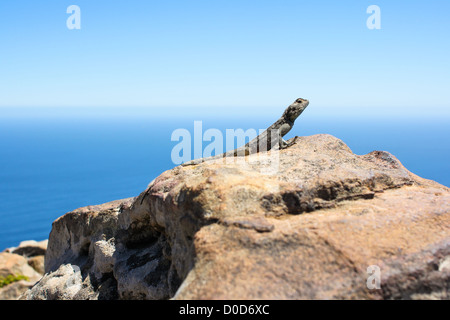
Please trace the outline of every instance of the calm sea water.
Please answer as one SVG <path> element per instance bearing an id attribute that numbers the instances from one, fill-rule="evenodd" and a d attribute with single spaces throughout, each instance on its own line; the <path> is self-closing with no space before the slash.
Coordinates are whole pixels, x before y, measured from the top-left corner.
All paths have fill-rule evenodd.
<path id="1" fill-rule="evenodd" d="M 275 117 L 262 115 L 258 118 L 246 119 L 229 117 L 203 118 L 196 116 L 191 117 L 172 115 L 124 117 L 118 116 L 107 117 L 89 116 L 56 116 L 48 117 L 32 115 L 16 116 L 0 116 L 0 252 L 4 248 L 17 245 L 22 240 L 40 240 L 47 239 L 54 220 L 65 213 L 82 206 L 98 204 L 122 198 L 136 196 L 145 189 L 149 182 L 164 171 L 172 168 L 171 151 L 176 142 L 171 142 L 171 133 L 178 128 L 185 128 L 193 132 L 193 120 L 203 119 L 203 130 L 216 127 L 225 133 L 225 128 L 266 128 Z M 383 150 L 391 152 L 411 171 L 422 177 L 435 180 L 450 187 L 449 144 L 450 128 L 448 119 L 369 119 L 322 118 L 310 116 L 307 120 L 299 120 L 294 129 L 288 136 L 327 133 L 342 139 L 356 154 L 365 154 L 374 150 Z"/>

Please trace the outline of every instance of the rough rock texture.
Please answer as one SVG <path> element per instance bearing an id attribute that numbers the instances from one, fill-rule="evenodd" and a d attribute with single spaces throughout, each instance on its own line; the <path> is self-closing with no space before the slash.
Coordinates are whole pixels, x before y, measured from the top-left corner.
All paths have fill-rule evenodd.
<path id="1" fill-rule="evenodd" d="M 65 264 L 60 266 L 57 270 L 49 274 L 45 274 L 35 287 L 25 292 L 20 298 L 22 300 L 93 300 L 104 299 L 113 300 L 117 298 L 114 286 L 110 287 L 110 281 L 105 281 L 94 289 L 92 286 L 89 275 L 83 279 L 80 268 L 77 265 Z"/>
<path id="2" fill-rule="evenodd" d="M 387 152 L 376 151 L 362 156 L 356 155 L 341 141 L 329 135 L 301 136 L 291 148 L 247 157 L 248 163 L 223 163 L 219 160 L 188 167 L 178 167 L 160 174 L 139 197 L 79 209 L 62 216 L 53 223 L 45 261 L 46 276 L 21 298 L 26 299 L 338 299 L 448 299 L 450 290 L 450 190 L 435 182 L 423 179 L 407 171 L 396 158 Z M 381 278 L 381 289 L 368 289 L 368 266 L 378 266 Z M 277 167 L 267 161 L 269 156 L 279 156 Z"/>

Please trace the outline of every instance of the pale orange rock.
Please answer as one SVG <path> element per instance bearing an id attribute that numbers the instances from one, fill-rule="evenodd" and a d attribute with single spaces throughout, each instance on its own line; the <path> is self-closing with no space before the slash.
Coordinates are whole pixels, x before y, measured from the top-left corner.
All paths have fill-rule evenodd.
<path id="1" fill-rule="evenodd" d="M 15 254 L 7 252 L 0 252 L 0 279 L 3 279 L 9 276 L 19 277 L 25 275 L 26 279 L 13 282 L 0 288 L 0 300 L 15 300 L 24 292 L 31 287 L 43 276 L 40 274 L 29 265 L 25 257 Z"/>

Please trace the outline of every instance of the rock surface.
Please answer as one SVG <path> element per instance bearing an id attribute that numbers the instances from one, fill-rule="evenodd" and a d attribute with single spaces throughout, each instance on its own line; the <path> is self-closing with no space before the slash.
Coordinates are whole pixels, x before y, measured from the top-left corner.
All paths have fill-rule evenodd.
<path id="1" fill-rule="evenodd" d="M 450 190 L 435 182 L 423 179 L 411 173 L 390 153 L 377 151 L 362 156 L 356 155 L 340 140 L 328 135 L 301 137 L 291 148 L 246 157 L 247 163 L 224 163 L 222 159 L 194 166 L 178 167 L 160 174 L 139 197 L 79 209 L 62 216 L 53 223 L 45 259 L 45 277 L 23 295 L 22 299 L 332 299 L 448 299 L 450 295 Z M 367 284 L 373 284 L 372 270 L 379 270 L 380 287 L 370 289 Z"/>
<path id="2" fill-rule="evenodd" d="M 31 266 L 30 266 L 26 257 L 17 254 L 6 252 L 0 252 L 0 279 L 4 279 L 9 276 L 13 276 L 17 277 L 24 276 L 28 279 L 13 282 L 0 288 L 0 300 L 15 300 L 23 293 L 34 285 L 43 275 L 37 271 Z"/>
<path id="3" fill-rule="evenodd" d="M 0 288 L 0 300 L 16 300 L 25 292 L 32 287 L 41 278 L 44 273 L 44 256 L 46 251 L 48 240 L 37 242 L 33 240 L 21 242 L 18 247 L 8 248 L 0 253 L 0 279 L 9 276 L 24 276 L 28 278 L 25 280 L 15 281 L 5 286 Z"/>
<path id="4" fill-rule="evenodd" d="M 29 240 L 25 241 L 22 241 L 19 245 L 18 247 L 14 247 L 6 249 L 5 252 L 8 252 L 17 254 L 22 256 L 29 257 L 43 256 L 45 255 L 48 243 L 48 240 L 45 240 L 38 242 L 34 240 Z"/>

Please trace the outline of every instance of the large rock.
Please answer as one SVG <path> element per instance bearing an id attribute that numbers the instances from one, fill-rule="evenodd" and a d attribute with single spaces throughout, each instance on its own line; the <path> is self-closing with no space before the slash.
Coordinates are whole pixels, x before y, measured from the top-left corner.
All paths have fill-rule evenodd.
<path id="1" fill-rule="evenodd" d="M 247 163 L 224 163 L 221 159 L 194 166 L 178 167 L 160 174 L 139 197 L 78 209 L 54 221 L 45 261 L 46 281 L 41 281 L 24 295 L 24 299 L 345 299 L 448 299 L 450 284 L 450 190 L 435 182 L 423 179 L 411 173 L 390 153 L 377 151 L 362 156 L 356 155 L 341 141 L 329 135 L 301 136 L 291 148 L 246 157 Z M 59 283 L 57 293 L 46 295 L 51 278 L 62 278 L 62 274 L 79 282 L 68 289 Z M 76 266 L 81 272 L 74 278 Z"/>

